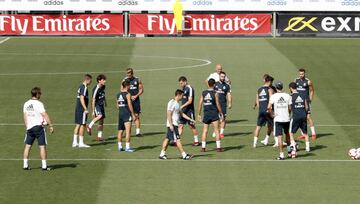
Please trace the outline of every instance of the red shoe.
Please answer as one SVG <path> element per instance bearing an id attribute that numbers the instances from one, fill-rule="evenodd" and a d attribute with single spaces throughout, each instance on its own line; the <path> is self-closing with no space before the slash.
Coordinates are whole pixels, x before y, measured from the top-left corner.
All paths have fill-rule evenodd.
<path id="1" fill-rule="evenodd" d="M 201 148 L 201 152 L 206 152 L 207 151 L 206 148 Z"/>
<path id="2" fill-rule="evenodd" d="M 97 137 L 96 140 L 96 141 L 101 142 L 105 140 L 101 137 Z"/>
<path id="3" fill-rule="evenodd" d="M 313 134 L 312 136 L 312 140 L 316 140 L 317 136 L 316 138 L 316 134 Z"/>
<path id="4" fill-rule="evenodd" d="M 195 142 L 194 141 L 193 146 L 199 146 L 201 144 L 199 142 Z"/>
<path id="5" fill-rule="evenodd" d="M 219 152 L 224 152 L 224 149 L 222 148 L 217 148 L 216 151 Z"/>
<path id="6" fill-rule="evenodd" d="M 220 139 L 224 139 L 224 134 L 220 134 Z"/>
<path id="7" fill-rule="evenodd" d="M 300 139 L 305 139 L 305 136 L 303 135 L 301 135 L 297 138 Z"/>
<path id="8" fill-rule="evenodd" d="M 88 126 L 86 126 L 86 130 L 89 135 L 91 136 L 92 129 Z"/>

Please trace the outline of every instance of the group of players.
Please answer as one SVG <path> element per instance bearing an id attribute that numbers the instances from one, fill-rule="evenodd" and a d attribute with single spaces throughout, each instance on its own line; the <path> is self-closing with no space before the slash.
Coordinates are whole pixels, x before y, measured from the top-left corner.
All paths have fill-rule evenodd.
<path id="1" fill-rule="evenodd" d="M 189 126 L 193 134 L 194 146 L 201 146 L 201 151 L 206 152 L 206 141 L 210 125 L 213 125 L 213 135 L 216 141 L 216 152 L 222 152 L 221 141 L 224 137 L 227 110 L 232 108 L 231 82 L 219 63 L 214 71 L 205 81 L 208 88 L 201 93 L 197 111 L 197 120 L 204 124 L 201 137 L 201 144 L 199 140 L 199 132 L 196 127 L 194 99 L 195 101 L 195 91 L 184 75 L 178 79 L 181 89 L 176 90 L 174 98 L 169 101 L 167 107 L 167 133 L 158 159 L 167 159 L 166 152 L 169 144 L 174 144 L 179 150 L 184 160 L 190 160 L 193 156 L 185 152 L 182 146 L 180 137 L 184 130 L 185 125 Z M 254 109 L 258 107 L 259 111 L 256 128 L 254 132 L 253 148 L 256 148 L 261 127 L 267 125 L 267 134 L 261 144 L 268 145 L 271 132 L 273 132 L 275 141 L 274 147 L 279 147 L 280 155 L 277 159 L 281 160 L 285 159 L 283 145 L 287 145 L 289 157 L 296 157 L 297 146 L 293 135 L 300 129 L 302 134 L 298 139 L 305 139 L 306 151 L 310 152 L 310 143 L 307 131 L 307 122 L 309 122 L 313 140 L 316 139 L 315 129 L 311 116 L 310 105 L 314 95 L 314 88 L 312 83 L 305 75 L 305 69 L 299 69 L 299 77 L 289 85 L 291 95 L 284 92 L 284 84 L 279 81 L 273 85 L 274 78 L 267 74 L 263 76 L 264 84 L 257 91 Z M 90 112 L 88 106 L 90 101 L 88 88 L 92 82 L 92 75 L 86 74 L 83 82 L 78 89 L 75 116 L 75 126 L 72 147 L 87 148 L 91 147 L 84 142 L 85 129 L 91 136 L 93 127 L 98 122 L 96 141 L 103 141 L 103 129 L 106 103 L 105 90 L 106 76 L 101 74 L 96 77 L 97 84 L 93 90 L 91 100 L 91 121 L 87 126 L 87 118 Z M 132 152 L 136 151 L 130 147 L 132 121 L 136 126 L 136 136 L 141 136 L 140 125 L 140 115 L 141 111 L 140 96 L 145 90 L 140 79 L 134 76 L 133 68 L 128 68 L 120 90 L 116 97 L 116 105 L 119 110 L 118 125 L 118 151 Z M 50 118 L 47 114 L 43 105 L 39 100 L 41 95 L 41 88 L 35 87 L 31 92 L 32 98 L 24 104 L 24 119 L 27 130 L 24 153 L 24 169 L 29 169 L 28 160 L 31 147 L 36 138 L 39 144 L 43 170 L 49 170 L 46 164 L 46 135 L 44 126 L 49 125 L 51 134 L 54 130 Z M 124 131 L 125 133 L 125 149 L 122 142 Z M 283 133 L 286 137 L 286 143 L 283 142 Z"/>
<path id="2" fill-rule="evenodd" d="M 305 76 L 306 70 L 302 68 L 297 71 L 299 71 L 299 77 L 289 84 L 290 95 L 284 92 L 284 84 L 280 81 L 276 82 L 274 87 L 273 84 L 274 78 L 267 74 L 265 74 L 263 78 L 265 84 L 259 88 L 256 94 L 256 100 L 254 108 L 258 107 L 259 111 L 256 128 L 254 132 L 254 136 L 253 147 L 256 148 L 259 135 L 262 126 L 268 125 L 267 134 L 264 140 L 260 141 L 264 145 L 268 145 L 271 132 L 273 132 L 275 142 L 274 147 L 279 147 L 280 155 L 277 159 L 281 161 L 285 159 L 283 148 L 283 144 L 287 146 L 288 156 L 292 158 L 296 158 L 297 146 L 293 135 L 300 129 L 301 131 L 301 135 L 298 139 L 305 139 L 306 148 L 305 148 L 306 152 L 310 152 L 310 143 L 307 131 L 307 122 L 309 121 L 312 134 L 312 139 L 315 140 L 316 136 L 314 125 L 311 115 L 311 102 L 314 96 L 314 88 L 313 83 Z M 283 133 L 286 137 L 286 143 L 283 142 Z"/>

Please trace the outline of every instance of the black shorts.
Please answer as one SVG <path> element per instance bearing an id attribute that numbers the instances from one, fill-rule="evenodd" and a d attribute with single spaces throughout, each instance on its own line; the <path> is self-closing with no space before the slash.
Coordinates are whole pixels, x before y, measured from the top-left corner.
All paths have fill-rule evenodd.
<path id="1" fill-rule="evenodd" d="M 170 140 L 171 141 L 175 141 L 180 139 L 180 136 L 178 130 L 178 126 L 172 126 L 174 127 L 174 131 L 171 131 L 169 127 L 167 127 L 167 134 L 166 138 Z"/>
<path id="2" fill-rule="evenodd" d="M 133 121 L 132 120 L 132 116 L 131 118 L 130 114 L 121 114 L 120 116 L 119 114 L 118 125 L 118 130 L 123 130 L 127 129 L 125 127 L 125 123 Z"/>
<path id="3" fill-rule="evenodd" d="M 269 113 L 265 112 L 259 112 L 257 120 L 257 126 L 265 126 L 267 124 L 271 126 L 273 126 L 273 119 L 270 115 Z"/>
<path id="4" fill-rule="evenodd" d="M 275 137 L 284 135 L 285 133 L 285 135 L 289 133 L 289 130 L 290 122 L 274 122 L 274 135 Z"/>
<path id="5" fill-rule="evenodd" d="M 221 107 L 223 114 L 225 120 L 227 113 L 227 104 L 225 103 L 226 104 L 221 104 Z"/>
<path id="6" fill-rule="evenodd" d="M 103 116 L 100 118 L 103 119 L 106 117 L 105 114 L 105 110 L 104 106 L 98 105 L 96 105 L 95 108 L 95 117 L 99 116 Z"/>
<path id="7" fill-rule="evenodd" d="M 193 126 L 195 125 L 190 121 L 182 117 L 180 117 L 179 123 L 183 125 L 187 124 Z M 190 110 L 186 112 L 182 112 L 190 118 L 194 120 L 195 120 L 195 114 L 193 110 Z"/>
<path id="8" fill-rule="evenodd" d="M 87 121 L 87 114 L 82 110 L 77 109 L 75 112 L 75 124 L 81 125 L 85 125 Z"/>
<path id="9" fill-rule="evenodd" d="M 305 134 L 307 134 L 307 118 L 305 117 L 303 118 L 293 118 L 290 123 L 290 129 L 291 133 L 295 133 L 299 130 L 297 129 L 301 129 L 301 131 Z"/>
<path id="10" fill-rule="evenodd" d="M 132 102 L 132 103 L 134 111 L 134 113 L 138 114 L 141 113 L 141 104 L 139 99 L 136 100 Z"/>
<path id="11" fill-rule="evenodd" d="M 34 126 L 34 127 L 28 130 L 27 131 L 25 137 L 25 141 L 24 139 L 25 144 L 29 145 L 33 145 L 33 144 L 36 138 L 38 142 L 39 147 L 40 146 L 48 145 L 47 144 L 47 142 L 45 128 L 42 126 Z"/>
<path id="12" fill-rule="evenodd" d="M 203 123 L 208 125 L 215 121 L 218 121 L 220 118 L 218 114 L 217 115 L 213 114 L 208 114 L 210 115 L 204 114 L 203 121 Z"/>

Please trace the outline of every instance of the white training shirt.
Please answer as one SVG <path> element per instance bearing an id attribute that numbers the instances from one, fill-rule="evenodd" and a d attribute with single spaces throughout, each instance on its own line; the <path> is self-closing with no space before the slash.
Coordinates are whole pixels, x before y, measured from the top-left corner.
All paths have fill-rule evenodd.
<path id="1" fill-rule="evenodd" d="M 274 105 L 274 122 L 290 122 L 290 118 L 289 107 L 292 103 L 291 97 L 289 94 L 285 93 L 274 93 L 270 98 L 270 104 Z"/>
<path id="2" fill-rule="evenodd" d="M 220 80 L 220 76 L 217 72 L 213 72 L 215 73 L 210 74 L 208 78 L 207 79 L 207 80 L 211 79 L 211 78 L 215 80 L 215 82 L 219 82 Z M 225 82 L 228 83 L 229 81 L 229 79 L 226 75 L 225 80 Z"/>
<path id="3" fill-rule="evenodd" d="M 174 126 L 178 126 L 179 125 L 180 111 L 180 105 L 175 99 L 171 99 L 168 103 L 167 107 L 167 111 L 171 111 L 173 112 L 172 115 L 172 122 Z M 170 125 L 167 119 L 166 121 L 167 127 L 170 127 Z"/>
<path id="4" fill-rule="evenodd" d="M 24 114 L 26 114 L 27 118 L 26 116 L 27 121 L 26 122 L 27 126 L 27 130 L 31 129 L 32 127 L 42 125 L 44 120 L 43 116 L 40 114 L 45 112 L 45 109 L 43 103 L 38 100 L 30 99 L 24 104 L 23 109 Z"/>

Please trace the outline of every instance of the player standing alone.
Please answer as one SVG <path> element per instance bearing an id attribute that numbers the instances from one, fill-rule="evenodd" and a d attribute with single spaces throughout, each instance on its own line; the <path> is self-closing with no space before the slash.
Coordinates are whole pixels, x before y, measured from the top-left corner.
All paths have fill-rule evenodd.
<path id="1" fill-rule="evenodd" d="M 314 87 L 312 81 L 307 78 L 306 77 L 306 73 L 305 69 L 301 68 L 299 70 L 299 77 L 295 79 L 295 83 L 297 84 L 297 90 L 300 95 L 308 99 L 308 108 L 309 108 L 307 117 L 308 123 L 309 121 L 310 128 L 312 135 L 312 139 L 315 140 L 316 138 L 316 134 L 313 120 L 311 116 L 311 103 L 314 97 Z M 303 139 L 306 137 L 303 135 L 299 137 L 299 139 Z"/>
<path id="2" fill-rule="evenodd" d="M 23 156 L 23 170 L 30 170 L 29 163 L 28 163 L 30 151 L 34 141 L 37 139 L 40 151 L 40 156 L 42 164 L 42 170 L 46 171 L 51 170 L 47 165 L 46 159 L 47 155 L 46 148 L 47 142 L 46 135 L 46 131 L 44 126 L 48 124 L 49 126 L 50 133 L 53 133 L 54 131 L 51 121 L 45 109 L 43 104 L 40 100 L 41 94 L 41 89 L 38 87 L 36 87 L 31 90 L 31 94 L 32 98 L 25 103 L 23 107 L 23 112 L 24 122 L 26 127 L 26 131 L 25 144 Z"/>
<path id="3" fill-rule="evenodd" d="M 193 87 L 189 85 L 186 77 L 182 75 L 179 79 L 180 86 L 182 89 L 184 93 L 182 99 L 181 111 L 194 121 L 195 119 L 195 115 L 194 102 L 195 98 L 194 97 L 195 93 Z M 199 144 L 198 135 L 199 134 L 194 123 L 189 120 L 184 119 L 186 118 L 181 117 L 180 119 L 179 130 L 179 134 L 182 135 L 184 126 L 188 124 L 194 136 L 194 141 L 193 145 L 196 146 L 200 145 Z"/>
<path id="4" fill-rule="evenodd" d="M 195 123 L 195 121 L 187 116 L 187 115 L 181 112 L 179 101 L 180 101 L 183 95 L 183 91 L 179 89 L 175 91 L 175 97 L 168 102 L 167 109 L 167 122 L 166 120 L 167 128 L 167 136 L 164 140 L 162 145 L 162 149 L 160 155 L 159 154 L 159 159 L 165 160 L 167 159 L 166 152 L 167 149 L 170 141 L 172 141 L 176 142 L 176 145 L 182 156 L 183 160 L 188 160 L 192 159 L 193 155 L 190 155 L 185 152 L 182 145 L 178 128 L 179 123 L 180 115 L 186 119 L 194 123 Z"/>
<path id="5" fill-rule="evenodd" d="M 221 147 L 219 127 L 219 121 L 223 120 L 223 115 L 220 104 L 219 99 L 218 93 L 215 92 L 214 88 L 215 84 L 215 80 L 211 78 L 210 80 L 209 78 L 208 85 L 209 89 L 203 91 L 199 101 L 198 108 L 198 119 L 199 121 L 204 123 L 202 137 L 202 147 L 201 151 L 206 153 L 206 140 L 208 132 L 209 126 L 211 124 L 213 124 L 214 130 L 214 132 L 216 136 L 216 148 L 217 152 L 223 152 L 223 149 Z M 204 108 L 204 110 L 203 119 L 201 116 L 202 108 Z"/>
<path id="6" fill-rule="evenodd" d="M 232 107 L 232 102 L 231 89 L 230 85 L 226 83 L 226 73 L 222 71 L 220 73 L 220 77 L 219 82 L 216 82 L 215 87 L 216 88 L 214 88 L 219 97 L 219 100 L 223 114 L 224 118 L 221 122 L 220 120 L 220 137 L 221 139 L 224 138 L 224 132 L 226 124 L 226 122 L 227 108 L 231 109 Z"/>
<path id="7" fill-rule="evenodd" d="M 291 108 L 290 106 L 292 103 L 290 95 L 282 92 L 283 88 L 283 83 L 278 81 L 275 85 L 277 92 L 270 97 L 270 100 L 268 106 L 268 111 L 274 115 L 274 137 L 278 137 L 278 141 L 280 156 L 276 159 L 280 160 L 284 160 L 285 159 L 283 149 L 283 141 L 282 137 L 284 133 L 286 136 L 287 141 L 290 140 L 289 130 L 290 122 L 290 112 Z M 291 142 L 294 147 L 295 146 L 295 142 L 292 137 Z M 274 109 L 273 110 L 272 105 L 274 105 Z"/>
<path id="8" fill-rule="evenodd" d="M 126 80 L 122 82 L 121 92 L 117 94 L 117 108 L 119 109 L 118 130 L 118 148 L 119 152 L 120 152 L 124 150 L 122 146 L 122 137 L 124 130 L 126 136 L 125 151 L 128 152 L 135 152 L 133 151 L 135 150 L 130 147 L 130 141 L 131 129 L 132 121 L 136 119 L 133 109 L 130 93 L 128 92 L 130 87 L 130 81 Z"/>
<path id="9" fill-rule="evenodd" d="M 99 141 L 103 141 L 102 134 L 103 136 L 103 128 L 105 116 L 105 108 L 106 104 L 105 91 L 106 76 L 102 74 L 101 74 L 97 76 L 97 84 L 94 88 L 93 90 L 92 101 L 92 115 L 93 119 L 87 128 L 88 133 L 91 135 L 91 131 L 93 126 L 96 122 L 99 122 L 98 127 L 98 134 L 96 140 Z"/>
<path id="10" fill-rule="evenodd" d="M 134 76 L 134 72 L 132 68 L 127 68 L 126 71 L 127 77 L 122 81 L 129 80 L 130 84 L 130 88 L 129 92 L 131 95 L 134 111 L 136 118 L 134 122 L 135 122 L 136 128 L 136 136 L 141 136 L 141 132 L 140 128 L 141 124 L 140 117 L 141 109 L 140 96 L 144 91 L 143 83 L 142 82 L 139 78 Z"/>
<path id="11" fill-rule="evenodd" d="M 88 87 L 92 82 L 92 76 L 88 74 L 87 73 L 84 77 L 84 81 L 83 82 L 78 89 L 77 96 L 75 114 L 75 121 L 76 127 L 75 125 L 73 140 L 72 147 L 87 148 L 91 146 L 85 144 L 84 141 L 84 131 L 85 131 L 88 112 L 88 104 L 89 100 L 88 91 Z M 78 139 L 79 137 L 79 141 L 78 143 Z"/>

